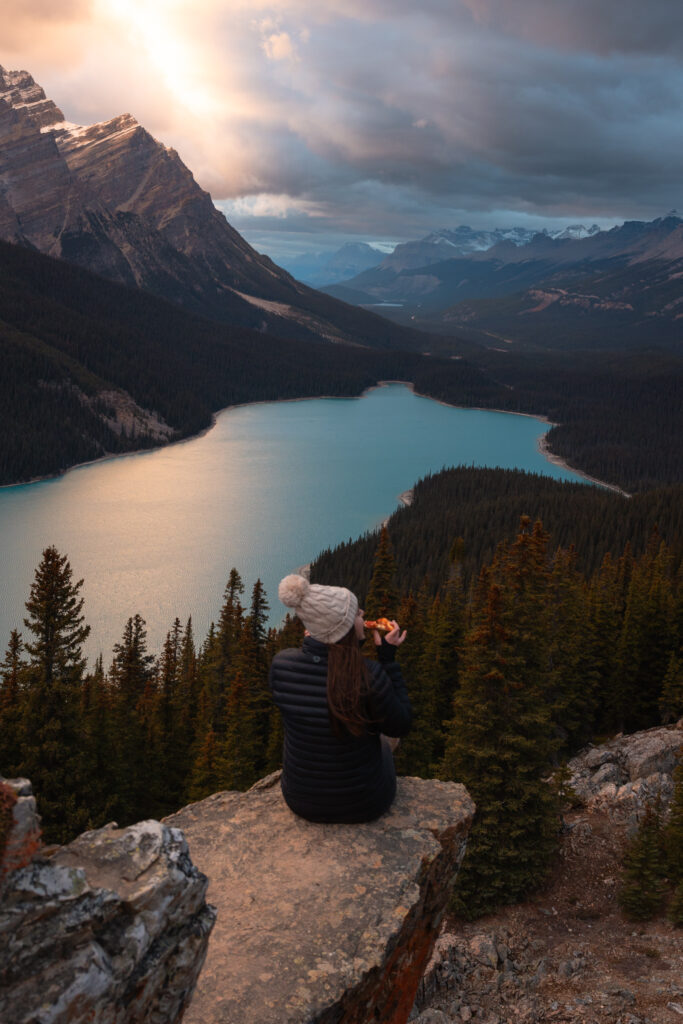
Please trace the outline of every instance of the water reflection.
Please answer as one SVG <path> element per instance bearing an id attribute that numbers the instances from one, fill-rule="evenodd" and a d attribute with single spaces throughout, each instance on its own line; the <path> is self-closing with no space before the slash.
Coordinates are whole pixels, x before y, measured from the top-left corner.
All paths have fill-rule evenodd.
<path id="1" fill-rule="evenodd" d="M 281 576 L 314 557 L 321 549 L 376 526 L 396 505 L 396 497 L 425 473 L 456 464 L 517 467 L 565 479 L 576 479 L 576 474 L 549 463 L 537 450 L 537 441 L 548 425 L 528 417 L 453 408 L 414 395 L 406 386 L 394 385 L 373 390 L 360 399 L 328 399 L 251 405 L 222 412 L 214 429 L 200 438 L 154 452 L 118 458 L 76 469 L 56 480 L 0 490 L 0 644 L 5 645 L 11 628 L 22 628 L 23 608 L 42 550 L 51 543 L 68 555 L 76 578 L 84 577 L 85 613 L 92 630 L 87 652 L 91 658 L 103 650 L 106 663 L 128 617 L 138 611 L 147 620 L 151 651 L 158 652 L 175 615 L 184 622 L 191 613 L 197 638 L 203 639 L 211 620 L 217 619 L 229 568 L 236 565 L 250 589 L 258 575 L 266 586 L 275 622 L 282 617 L 275 590 Z"/>

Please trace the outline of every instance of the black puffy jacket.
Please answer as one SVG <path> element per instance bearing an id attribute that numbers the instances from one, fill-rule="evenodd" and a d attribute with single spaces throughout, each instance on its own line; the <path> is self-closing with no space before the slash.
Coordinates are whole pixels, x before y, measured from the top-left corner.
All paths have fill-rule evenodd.
<path id="1" fill-rule="evenodd" d="M 411 707 L 399 666 L 394 661 L 384 664 L 366 660 L 370 673 L 371 692 L 369 702 L 374 724 L 359 738 L 347 732 L 340 738 L 332 731 L 327 701 L 327 646 L 311 637 L 305 637 L 301 649 L 286 649 L 273 658 L 269 679 L 274 701 L 282 713 L 285 734 L 281 785 L 286 802 L 295 813 L 311 821 L 349 823 L 373 820 L 387 810 L 394 798 L 396 783 L 392 759 L 380 738 L 380 733 L 396 737 L 407 735 L 411 724 Z"/>

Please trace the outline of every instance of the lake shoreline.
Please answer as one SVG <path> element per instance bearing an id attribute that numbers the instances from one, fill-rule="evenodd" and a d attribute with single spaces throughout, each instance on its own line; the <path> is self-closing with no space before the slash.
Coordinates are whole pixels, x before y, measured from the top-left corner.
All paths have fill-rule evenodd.
<path id="1" fill-rule="evenodd" d="M 553 453 L 547 441 L 547 432 L 539 438 L 537 444 L 538 451 L 550 462 L 576 474 L 586 481 L 618 493 L 624 497 L 631 499 L 632 495 L 616 485 L 598 479 L 573 466 L 560 456 Z M 552 424 L 553 427 L 558 424 Z"/>
<path id="2" fill-rule="evenodd" d="M 197 440 L 207 435 L 216 425 L 218 417 L 231 410 L 253 405 L 310 401 L 322 399 L 356 400 L 365 396 L 374 390 L 394 384 L 404 385 L 414 394 L 449 408 L 487 412 L 494 412 L 535 419 L 551 428 L 558 425 L 540 414 L 526 413 L 485 407 L 459 406 L 415 390 L 414 382 L 397 379 L 383 379 L 365 389 L 358 395 L 320 395 L 278 399 L 265 399 L 231 404 L 211 413 L 211 423 L 198 432 L 164 444 L 117 453 L 107 453 L 93 459 L 71 465 L 61 472 L 34 477 L 28 480 L 0 485 L 0 491 L 59 479 L 76 470 L 111 460 L 157 452 L 164 449 Z M 538 439 L 537 449 L 547 461 L 576 474 L 588 482 L 610 489 L 627 497 L 632 496 L 618 486 L 596 478 L 571 465 L 560 456 L 552 452 L 546 440 L 547 432 Z M 412 501 L 412 490 L 408 489 L 397 499 L 406 506 Z M 405 495 L 410 495 L 410 501 L 402 501 Z"/>

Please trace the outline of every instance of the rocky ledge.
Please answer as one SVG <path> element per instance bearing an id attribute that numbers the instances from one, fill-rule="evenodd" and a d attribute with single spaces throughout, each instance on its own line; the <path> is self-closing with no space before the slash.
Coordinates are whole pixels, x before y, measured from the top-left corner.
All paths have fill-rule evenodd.
<path id="1" fill-rule="evenodd" d="M 0 1019 L 3 1024 L 143 1024 L 172 1024 L 181 1018 L 202 966 L 216 911 L 205 903 L 207 880 L 192 864 L 182 832 L 148 820 L 122 830 L 112 824 L 84 834 L 67 846 L 38 851 L 22 868 L 14 859 L 0 887 Z M 26 849 L 26 839 L 34 837 L 35 807 L 27 780 L 19 780 L 19 799 L 14 809 L 15 837 L 10 836 L 9 852 Z"/>
<path id="2" fill-rule="evenodd" d="M 605 809 L 613 817 L 627 822 L 631 832 L 635 830 L 647 805 L 652 803 L 659 797 L 664 808 L 670 802 L 674 788 L 673 774 L 678 753 L 683 747 L 683 719 L 675 725 L 653 728 L 629 735 L 619 736 L 603 745 L 587 748 L 568 763 L 570 775 L 569 784 L 578 805 L 591 809 Z"/>
<path id="3" fill-rule="evenodd" d="M 683 933 L 661 914 L 652 921 L 633 923 L 620 912 L 617 897 L 624 847 L 648 804 L 659 797 L 665 814 L 674 789 L 672 774 L 683 743 L 683 720 L 676 725 L 650 729 L 587 748 L 569 762 L 575 806 L 565 814 L 558 861 L 549 879 L 529 899 L 472 923 L 449 921 L 442 931 L 420 984 L 411 1020 L 416 1024 L 637 1024 L 666 1024 L 683 1019 Z"/>
<path id="4" fill-rule="evenodd" d="M 209 897 L 218 909 L 218 919 L 200 981 L 184 1020 L 189 1024 L 356 1024 L 377 1019 L 386 1024 L 403 1024 L 408 1018 L 423 970 L 430 957 L 446 905 L 449 888 L 461 860 L 475 807 L 461 784 L 400 778 L 396 800 L 390 811 L 376 822 L 352 826 L 311 824 L 293 815 L 284 804 L 276 772 L 244 794 L 225 792 L 188 806 L 165 822 L 184 831 L 195 862 L 210 879 Z"/>

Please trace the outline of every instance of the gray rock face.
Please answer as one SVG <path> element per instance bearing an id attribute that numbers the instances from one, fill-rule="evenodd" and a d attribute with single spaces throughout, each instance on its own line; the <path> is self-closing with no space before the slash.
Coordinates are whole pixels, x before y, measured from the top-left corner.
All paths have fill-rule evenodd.
<path id="1" fill-rule="evenodd" d="M 5 1024 L 84 1024 L 171 1024 L 180 1020 L 194 988 L 205 954 L 216 911 L 205 903 L 207 880 L 192 864 L 182 832 L 151 820 L 120 830 L 113 824 L 84 834 L 51 854 L 38 854 L 33 862 L 7 876 L 0 898 L 0 1020 Z"/>
<path id="2" fill-rule="evenodd" d="M 37 813 L 36 803 L 29 780 L 22 778 L 6 779 L 0 775 L 0 783 L 12 790 L 16 799 L 12 809 L 12 822 L 5 846 L 0 857 L 0 893 L 5 876 L 30 862 L 40 845 L 40 819 Z"/>
<path id="3" fill-rule="evenodd" d="M 218 908 L 218 920 L 200 982 L 185 1020 L 189 1024 L 360 1024 L 372 1020 L 401 1024 L 407 1019 L 442 918 L 450 886 L 462 856 L 475 807 L 463 786 L 452 783 L 401 778 L 394 807 L 377 822 L 359 825 L 319 825 L 300 820 L 284 805 L 277 772 L 245 794 L 222 793 L 190 806 L 165 820 L 185 832 L 195 861 L 210 880 L 210 898 Z"/>
<path id="4" fill-rule="evenodd" d="M 569 783 L 581 804 L 589 808 L 603 807 L 628 820 L 633 825 L 637 824 L 646 806 L 660 796 L 664 807 L 670 802 L 674 790 L 673 775 L 677 757 L 683 745 L 683 721 L 676 725 L 654 728 L 615 739 L 602 746 L 583 751 L 568 764 L 571 775 Z"/>

